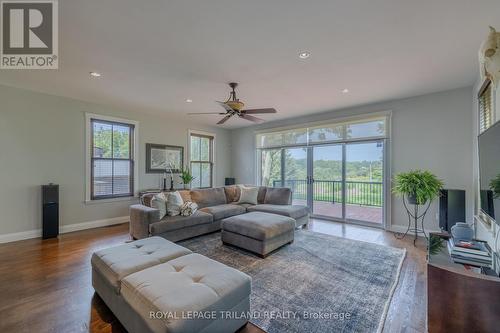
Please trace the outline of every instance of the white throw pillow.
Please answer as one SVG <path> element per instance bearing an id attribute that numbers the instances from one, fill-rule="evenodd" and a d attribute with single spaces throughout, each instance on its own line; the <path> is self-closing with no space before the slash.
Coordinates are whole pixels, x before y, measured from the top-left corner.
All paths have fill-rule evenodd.
<path id="1" fill-rule="evenodd" d="M 151 208 L 154 208 L 159 210 L 160 214 L 160 219 L 162 219 L 166 216 L 167 212 L 167 198 L 163 192 L 161 193 L 155 194 L 151 200 Z"/>
<path id="2" fill-rule="evenodd" d="M 180 215 L 180 209 L 183 204 L 183 200 L 179 192 L 177 191 L 169 193 L 168 197 L 167 206 L 167 211 L 169 216 L 175 216 Z"/>
<path id="3" fill-rule="evenodd" d="M 180 209 L 180 215 L 183 216 L 190 216 L 194 214 L 197 210 L 198 209 L 198 205 L 196 203 L 188 201 L 189 202 L 184 202 Z"/>
<path id="4" fill-rule="evenodd" d="M 258 201 L 257 202 L 258 194 L 258 187 L 252 187 L 240 186 L 240 197 L 238 203 L 245 203 L 250 204 L 257 205 Z"/>

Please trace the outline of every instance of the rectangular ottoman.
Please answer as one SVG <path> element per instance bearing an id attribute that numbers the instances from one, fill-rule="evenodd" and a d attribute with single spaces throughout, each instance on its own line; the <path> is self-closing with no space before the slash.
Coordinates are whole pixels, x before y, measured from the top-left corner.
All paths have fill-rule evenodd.
<path id="1" fill-rule="evenodd" d="M 292 243 L 294 239 L 295 220 L 292 218 L 275 214 L 260 212 L 252 212 L 244 214 L 230 217 L 222 220 L 222 231 L 221 235 L 223 243 L 239 247 L 257 254 L 263 258 L 273 251 L 288 243 Z"/>
<path id="2" fill-rule="evenodd" d="M 119 292 L 121 280 L 128 275 L 149 267 L 160 264 L 184 255 L 192 253 L 189 249 L 180 246 L 161 237 L 152 237 L 97 251 L 93 254 L 91 260 L 92 268 L 100 273 L 103 279 L 112 286 L 115 292 Z"/>
<path id="3" fill-rule="evenodd" d="M 210 333 L 232 333 L 246 324 L 248 318 L 240 315 L 249 313 L 250 307 L 251 277 L 225 265 L 198 254 L 194 254 L 189 250 L 160 237 L 152 237 L 95 252 L 92 257 L 92 284 L 95 290 L 128 332 L 155 333 L 189 333 L 193 332 Z"/>
<path id="4" fill-rule="evenodd" d="M 190 254 L 127 276 L 122 282 L 122 294 L 124 299 L 139 316 L 147 323 L 152 332 L 181 333 L 203 332 L 224 333 L 234 332 L 246 324 L 247 318 L 242 318 L 241 314 L 246 314 L 250 309 L 251 277 L 237 270 L 199 254 Z M 151 318 L 152 313 L 156 315 Z"/>

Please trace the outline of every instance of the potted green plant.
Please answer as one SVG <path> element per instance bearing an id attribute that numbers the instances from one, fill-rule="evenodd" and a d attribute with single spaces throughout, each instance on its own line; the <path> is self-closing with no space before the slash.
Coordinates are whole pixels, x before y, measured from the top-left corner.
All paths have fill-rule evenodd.
<path id="1" fill-rule="evenodd" d="M 190 172 L 190 170 L 188 169 L 182 169 L 181 172 L 180 176 L 185 189 L 187 189 L 192 181 L 195 179 Z"/>
<path id="2" fill-rule="evenodd" d="M 498 174 L 495 178 L 491 180 L 489 186 L 493 193 L 493 197 L 496 198 L 500 198 L 500 174 Z"/>
<path id="3" fill-rule="evenodd" d="M 393 192 L 398 195 L 407 197 L 409 203 L 412 204 L 424 205 L 429 201 L 433 200 L 440 195 L 440 191 L 443 187 L 444 183 L 432 173 L 428 171 L 416 170 L 410 170 L 412 171 L 397 174 L 394 180 Z"/>

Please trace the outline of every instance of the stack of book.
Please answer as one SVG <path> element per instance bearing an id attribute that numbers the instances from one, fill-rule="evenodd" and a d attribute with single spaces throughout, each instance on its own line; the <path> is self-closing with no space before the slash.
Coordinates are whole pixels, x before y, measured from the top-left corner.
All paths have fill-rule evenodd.
<path id="1" fill-rule="evenodd" d="M 448 250 L 454 262 L 460 264 L 491 268 L 492 260 L 490 248 L 486 242 L 475 240 L 465 241 L 467 240 L 454 239 L 450 237 L 448 241 Z"/>

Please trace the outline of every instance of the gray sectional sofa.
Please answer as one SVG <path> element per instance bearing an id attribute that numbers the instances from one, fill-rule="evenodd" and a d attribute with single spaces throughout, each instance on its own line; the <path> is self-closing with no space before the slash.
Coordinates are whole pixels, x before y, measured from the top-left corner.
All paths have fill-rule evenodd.
<path id="1" fill-rule="evenodd" d="M 179 191 L 184 200 L 195 202 L 199 208 L 193 215 L 187 217 L 181 216 L 166 216 L 160 220 L 158 210 L 150 207 L 152 193 L 141 197 L 142 204 L 130 206 L 130 234 L 135 239 L 140 239 L 152 236 L 160 236 L 172 241 L 177 241 L 220 230 L 222 220 L 229 217 L 244 214 L 248 212 L 262 212 L 286 216 L 294 219 L 296 228 L 307 225 L 309 218 L 309 212 L 307 206 L 297 205 L 292 205 L 292 191 L 288 188 L 259 187 L 257 205 L 238 203 L 240 186 L 227 186 L 218 188 L 186 190 Z"/>

